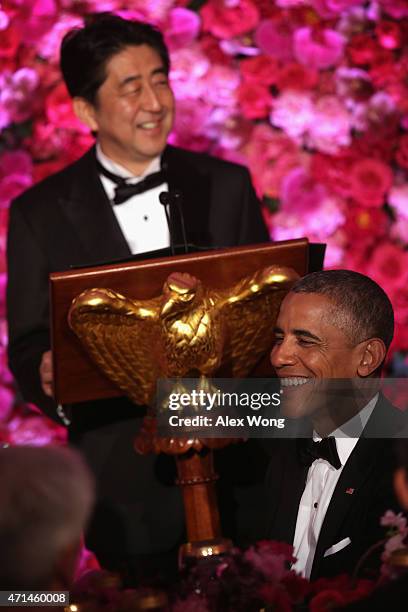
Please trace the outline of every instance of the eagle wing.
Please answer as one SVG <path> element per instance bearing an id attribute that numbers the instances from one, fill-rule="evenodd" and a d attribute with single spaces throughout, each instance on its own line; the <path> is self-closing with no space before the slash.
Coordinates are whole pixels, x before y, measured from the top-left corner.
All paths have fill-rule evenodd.
<path id="1" fill-rule="evenodd" d="M 83 292 L 73 300 L 68 317 L 69 324 L 92 359 L 105 374 L 113 382 L 131 399 L 138 404 L 150 404 L 155 394 L 156 382 L 161 373 L 160 360 L 161 349 L 160 332 L 158 317 L 161 297 L 145 300 L 134 300 L 126 298 L 120 294 L 108 289 L 91 289 Z"/>
<path id="2" fill-rule="evenodd" d="M 248 376 L 255 366 L 271 347 L 273 339 L 273 331 L 281 302 L 292 285 L 300 276 L 291 268 L 279 266 L 271 266 L 258 271 L 251 276 L 243 279 L 220 295 L 219 307 L 225 319 L 228 329 L 229 343 L 225 361 L 232 364 L 232 376 L 241 378 Z"/>

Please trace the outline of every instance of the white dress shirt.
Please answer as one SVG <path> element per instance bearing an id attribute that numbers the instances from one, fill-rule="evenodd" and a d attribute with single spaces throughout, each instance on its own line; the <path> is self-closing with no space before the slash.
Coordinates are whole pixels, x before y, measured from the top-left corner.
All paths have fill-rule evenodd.
<path id="1" fill-rule="evenodd" d="M 131 251 L 134 254 L 146 252 L 168 247 L 170 243 L 169 231 L 166 219 L 164 207 L 159 201 L 159 194 L 163 191 L 167 191 L 169 187 L 166 183 L 143 193 L 135 195 L 125 202 L 119 205 L 113 205 L 116 184 L 106 176 L 101 174 L 100 179 L 107 195 L 113 206 L 113 211 Z M 135 177 L 127 169 L 108 158 L 102 151 L 98 143 L 96 149 L 96 156 L 100 163 L 109 171 L 121 177 L 130 179 L 128 183 L 136 183 L 143 179 L 146 175 L 160 170 L 160 157 L 155 158 L 141 176 Z"/>
<path id="2" fill-rule="evenodd" d="M 340 468 L 336 469 L 327 461 L 320 458 L 314 461 L 308 471 L 305 488 L 299 504 L 294 540 L 294 556 L 298 559 L 292 568 L 307 578 L 310 578 L 316 548 L 322 525 L 334 491 L 343 469 L 355 446 L 379 398 L 377 393 L 361 411 L 330 435 L 336 438 L 337 451 L 341 464 Z M 313 441 L 321 441 L 320 437 L 314 432 Z M 353 432 L 353 437 L 349 437 L 347 432 Z"/>

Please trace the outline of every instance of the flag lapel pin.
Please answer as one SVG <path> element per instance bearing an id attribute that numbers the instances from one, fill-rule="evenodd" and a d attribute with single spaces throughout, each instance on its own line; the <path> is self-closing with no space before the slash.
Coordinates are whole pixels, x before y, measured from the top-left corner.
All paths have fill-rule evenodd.
<path id="1" fill-rule="evenodd" d="M 347 493 L 345 494 L 352 495 L 354 493 L 355 489 L 350 487 L 348 488 L 347 488 L 345 492 Z"/>

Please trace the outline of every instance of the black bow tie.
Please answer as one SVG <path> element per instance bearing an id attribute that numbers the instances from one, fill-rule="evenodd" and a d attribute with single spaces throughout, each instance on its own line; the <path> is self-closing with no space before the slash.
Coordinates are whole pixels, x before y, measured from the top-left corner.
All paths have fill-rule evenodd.
<path id="1" fill-rule="evenodd" d="M 140 181 L 134 184 L 128 183 L 128 179 L 116 175 L 108 170 L 97 160 L 97 165 L 98 171 L 116 184 L 115 195 L 113 201 L 114 205 L 121 204 L 133 196 L 152 189 L 161 185 L 167 181 L 167 173 L 162 168 L 161 170 L 150 174 Z"/>
<path id="2" fill-rule="evenodd" d="M 317 459 L 322 458 L 329 462 L 335 469 L 339 469 L 342 465 L 338 455 L 336 441 L 334 437 L 328 437 L 323 439 L 319 442 L 315 442 L 311 439 L 309 440 L 301 440 L 299 444 L 299 458 L 304 465 L 309 466 Z"/>

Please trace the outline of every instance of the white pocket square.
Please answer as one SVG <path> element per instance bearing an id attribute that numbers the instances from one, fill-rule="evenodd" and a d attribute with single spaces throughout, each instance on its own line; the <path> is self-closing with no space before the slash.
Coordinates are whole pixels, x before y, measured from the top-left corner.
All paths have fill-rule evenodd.
<path id="1" fill-rule="evenodd" d="M 324 554 L 324 558 L 325 557 L 335 554 L 342 550 L 351 543 L 351 540 L 348 536 L 337 543 L 333 545 L 326 550 Z"/>

